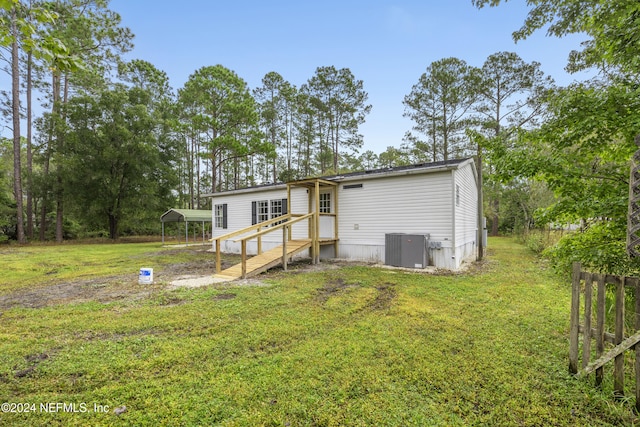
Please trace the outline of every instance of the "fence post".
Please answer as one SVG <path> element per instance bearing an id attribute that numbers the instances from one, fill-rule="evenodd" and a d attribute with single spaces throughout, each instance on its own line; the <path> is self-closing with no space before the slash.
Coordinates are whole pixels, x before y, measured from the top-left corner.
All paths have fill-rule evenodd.
<path id="1" fill-rule="evenodd" d="M 602 356 L 604 352 L 605 315 L 606 310 L 605 306 L 606 302 L 606 288 L 605 279 L 603 274 L 597 274 L 597 298 L 596 329 L 596 359 Z M 604 369 L 602 366 L 595 371 L 595 383 L 596 387 L 601 387 L 604 377 Z"/>
<path id="2" fill-rule="evenodd" d="M 635 345 L 635 383 L 636 395 L 635 408 L 637 413 L 640 413 L 640 345 Z M 635 317 L 634 326 L 636 331 L 640 331 L 640 280 L 636 280 L 634 297 L 635 299 Z"/>
<path id="3" fill-rule="evenodd" d="M 577 262 L 573 262 L 572 281 L 571 322 L 570 331 L 570 340 L 569 363 L 569 372 L 572 374 L 577 374 L 578 370 L 578 353 L 579 331 L 580 292 L 580 279 L 581 265 Z"/>
<path id="4" fill-rule="evenodd" d="M 593 280 L 593 276 L 591 273 L 585 272 L 584 306 L 584 317 L 582 351 L 582 369 L 586 368 L 590 362 L 591 354 L 592 321 L 592 306 Z"/>
<path id="5" fill-rule="evenodd" d="M 619 399 L 624 396 L 624 354 L 626 350 L 635 349 L 635 412 L 640 414 L 640 341 L 640 279 L 621 276 L 610 276 L 603 274 L 582 272 L 580 263 L 574 263 L 572 267 L 572 288 L 569 363 L 569 372 L 574 375 L 578 373 L 578 365 L 580 332 L 581 326 L 584 332 L 582 350 L 583 367 L 579 375 L 587 375 L 595 371 L 595 386 L 601 389 L 604 377 L 604 367 L 607 362 L 614 361 L 613 378 L 614 397 Z M 625 339 L 625 297 L 626 287 L 634 288 L 634 333 Z M 606 333 L 606 313 L 614 309 L 615 334 Z M 582 277 L 585 281 L 584 302 L 584 325 L 580 325 L 580 305 L 581 282 Z M 606 303 L 606 296 L 607 284 L 615 284 L 615 297 L 613 303 L 607 308 Z M 595 361 L 591 363 L 591 339 L 595 339 Z M 609 341 L 615 346 L 605 354 L 605 341 Z M 595 328 L 590 327 L 593 317 L 592 312 L 595 304 Z M 592 295 L 595 282 L 596 295 Z"/>
<path id="6" fill-rule="evenodd" d="M 615 306 L 615 345 L 620 344 L 624 338 L 624 309 L 625 291 L 626 277 L 620 277 L 619 281 L 616 285 Z M 614 361 L 614 395 L 619 398 L 624 396 L 624 352 L 617 356 Z"/>

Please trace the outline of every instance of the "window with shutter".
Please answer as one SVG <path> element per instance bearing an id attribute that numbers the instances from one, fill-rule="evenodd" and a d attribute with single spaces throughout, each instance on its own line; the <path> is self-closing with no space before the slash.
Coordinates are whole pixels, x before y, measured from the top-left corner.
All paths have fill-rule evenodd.
<path id="1" fill-rule="evenodd" d="M 227 229 L 227 204 L 216 204 L 215 207 L 215 224 L 214 224 L 216 228 Z"/>

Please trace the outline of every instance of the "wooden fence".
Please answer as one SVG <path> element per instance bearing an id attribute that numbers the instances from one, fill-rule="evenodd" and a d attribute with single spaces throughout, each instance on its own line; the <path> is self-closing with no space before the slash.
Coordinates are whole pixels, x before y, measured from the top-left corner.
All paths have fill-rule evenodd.
<path id="1" fill-rule="evenodd" d="M 569 371 L 580 376 L 587 375 L 595 371 L 595 386 L 600 387 L 604 377 L 604 365 L 613 360 L 614 368 L 614 396 L 624 397 L 624 351 L 629 350 L 635 351 L 635 408 L 640 412 L 640 345 L 636 345 L 640 340 L 640 278 L 597 274 L 582 271 L 580 263 L 574 263 L 572 275 L 572 294 L 569 362 Z M 633 290 L 634 302 L 633 329 L 634 333 L 626 337 L 625 330 L 625 295 L 629 290 Z M 583 335 L 581 365 L 579 370 L 579 334 Z M 613 293 L 613 301 L 607 304 L 607 288 Z M 613 308 L 613 317 L 609 313 L 610 321 L 606 323 L 606 316 Z M 613 331 L 607 330 L 607 323 L 613 323 Z M 592 349 L 592 340 L 595 340 L 595 353 Z M 581 311 L 581 293 L 584 297 Z M 609 350 L 605 352 L 605 346 L 608 342 Z M 593 352 L 596 360 L 591 361 Z M 594 287 L 595 289 L 595 306 L 594 303 Z M 595 310 L 595 326 L 593 323 Z"/>

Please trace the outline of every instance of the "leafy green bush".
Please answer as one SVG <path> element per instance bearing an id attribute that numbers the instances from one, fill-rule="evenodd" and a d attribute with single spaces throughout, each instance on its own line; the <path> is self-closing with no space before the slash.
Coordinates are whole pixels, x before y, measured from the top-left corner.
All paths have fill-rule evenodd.
<path id="1" fill-rule="evenodd" d="M 547 229 L 546 230 L 540 229 L 535 229 L 519 234 L 518 241 L 524 245 L 533 252 L 537 254 L 543 254 L 545 250 L 555 245 L 560 240 L 562 236 L 561 232 Z"/>
<path id="2" fill-rule="evenodd" d="M 640 261 L 629 259 L 626 253 L 626 225 L 610 221 L 603 221 L 591 226 L 584 231 L 572 233 L 565 236 L 554 246 L 549 248 L 542 253 L 549 257 L 555 270 L 561 274 L 566 275 L 570 274 L 573 262 L 580 262 L 585 268 L 595 272 L 623 275 L 637 275 L 640 270 Z"/>
<path id="3" fill-rule="evenodd" d="M 530 232 L 523 236 L 522 239 L 523 244 L 532 251 L 537 254 L 542 253 L 547 247 L 547 241 L 544 236 L 542 232 L 537 231 L 535 232 Z"/>

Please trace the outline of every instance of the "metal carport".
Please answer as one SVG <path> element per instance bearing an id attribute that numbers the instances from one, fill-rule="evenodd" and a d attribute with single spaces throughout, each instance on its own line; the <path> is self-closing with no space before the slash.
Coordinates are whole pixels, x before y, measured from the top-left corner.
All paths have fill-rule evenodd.
<path id="1" fill-rule="evenodd" d="M 181 222 L 185 223 L 185 242 L 188 246 L 188 226 L 189 222 L 202 222 L 202 232 L 203 244 L 205 244 L 205 223 L 212 223 L 212 210 L 180 209 L 170 209 L 161 216 L 162 230 L 162 242 L 164 245 L 165 237 L 165 230 L 164 226 L 165 222 Z"/>

